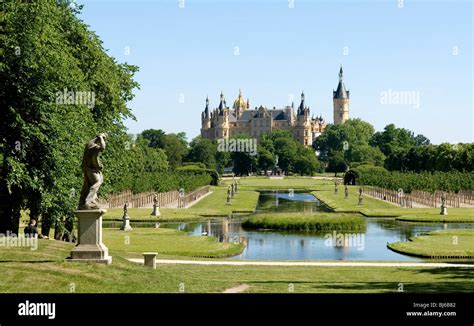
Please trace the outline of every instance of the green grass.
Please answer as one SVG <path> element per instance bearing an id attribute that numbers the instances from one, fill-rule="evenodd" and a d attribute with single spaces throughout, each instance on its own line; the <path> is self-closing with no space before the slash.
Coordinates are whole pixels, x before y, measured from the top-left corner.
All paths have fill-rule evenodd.
<path id="1" fill-rule="evenodd" d="M 128 213 L 131 221 L 148 221 L 152 222 L 165 221 L 179 221 L 198 220 L 202 218 L 200 215 L 195 212 L 188 209 L 184 209 L 160 208 L 161 217 L 153 217 L 149 214 L 152 212 L 152 208 L 129 208 Z M 107 213 L 103 217 L 104 220 L 122 220 L 123 214 L 123 208 L 107 208 Z"/>
<path id="2" fill-rule="evenodd" d="M 422 235 L 410 238 L 408 242 L 396 242 L 388 245 L 389 248 L 395 251 L 414 256 L 429 258 L 440 258 L 444 257 L 451 258 L 474 258 L 474 229 L 464 229 L 462 230 L 444 230 L 432 231 Z"/>
<path id="3" fill-rule="evenodd" d="M 113 258 L 113 264 L 108 266 L 100 264 L 67 262 L 63 259 L 68 256 L 74 244 L 50 240 L 40 240 L 39 250 L 34 253 L 37 262 L 22 262 L 23 258 L 33 255 L 27 248 L 12 248 L 7 254 L 12 261 L 4 262 L 6 248 L 0 246 L 0 293 L 70 293 L 72 288 L 78 293 L 178 293 L 184 287 L 184 292 L 195 293 L 217 293 L 244 283 L 250 286 L 249 293 L 287 293 L 293 288 L 295 293 L 374 293 L 397 292 L 400 284 L 403 284 L 404 292 L 430 292 L 434 293 L 447 292 L 474 292 L 473 270 L 458 268 L 400 267 L 336 267 L 226 266 L 184 265 L 159 265 L 155 270 L 124 260 L 124 252 L 117 250 L 109 250 Z M 50 262 L 40 262 L 40 260 L 54 260 Z"/>
<path id="4" fill-rule="evenodd" d="M 239 190 L 239 192 L 232 200 L 231 205 L 226 205 L 227 185 L 225 185 L 211 187 L 212 193 L 199 201 L 189 208 L 160 208 L 161 217 L 151 217 L 152 208 L 130 208 L 128 211 L 131 221 L 180 221 L 201 220 L 216 217 L 222 217 L 237 212 L 250 213 L 254 212 L 258 201 L 259 193 L 253 190 Z M 123 208 L 109 208 L 104 216 L 104 220 L 121 220 L 123 215 Z"/>
<path id="5" fill-rule="evenodd" d="M 312 190 L 317 189 L 318 185 L 325 184 L 330 184 L 331 181 L 322 180 L 318 180 L 307 177 L 286 177 L 282 179 L 271 179 L 268 177 L 246 177 L 239 180 L 240 189 L 256 190 L 273 189 L 277 189 L 286 190 L 290 189 L 299 190 Z M 222 183 L 225 184 L 230 184 L 231 181 L 227 180 Z"/>
<path id="6" fill-rule="evenodd" d="M 297 212 L 299 213 L 267 213 L 254 215 L 250 217 L 243 222 L 243 227 L 247 228 L 260 229 L 298 230 L 307 231 L 331 231 L 335 230 L 346 231 L 365 231 L 367 220 L 360 215 L 350 214 L 326 213 L 313 213 L 307 214 Z"/>
<path id="7" fill-rule="evenodd" d="M 394 217 L 403 221 L 442 222 L 446 223 L 451 222 L 474 222 L 474 208 L 448 208 L 449 215 L 445 216 L 439 215 L 440 208 L 403 208 L 394 204 L 364 195 L 363 201 L 363 205 L 358 205 L 358 186 L 349 186 L 349 199 L 344 199 L 344 187 L 340 185 L 338 194 L 334 194 L 334 185 L 328 185 L 320 184 L 315 191 L 312 192 L 315 196 L 336 212 L 358 212 L 366 216 L 373 217 Z"/>
<path id="8" fill-rule="evenodd" d="M 185 232 L 169 229 L 141 228 L 134 228 L 133 231 L 123 231 L 116 229 L 103 229 L 103 240 L 109 250 L 121 252 L 122 256 L 131 257 L 143 257 L 142 252 L 156 252 L 160 255 L 166 255 L 192 257 L 202 257 L 213 258 L 233 256 L 241 253 L 244 248 L 244 244 L 224 243 L 219 243 L 216 238 L 205 236 L 188 236 Z"/>
<path id="9" fill-rule="evenodd" d="M 397 220 L 411 222 L 425 222 L 448 223 L 450 222 L 453 223 L 457 222 L 462 223 L 474 223 L 474 208 L 448 208 L 448 215 L 439 215 L 440 209 L 437 209 L 433 212 L 428 212 L 424 214 L 417 214 L 403 215 L 396 218 Z"/>
<path id="10" fill-rule="evenodd" d="M 189 209 L 203 216 L 215 214 L 227 215 L 233 212 L 247 212 L 249 213 L 254 212 L 258 201 L 259 193 L 254 190 L 244 190 L 238 187 L 238 193 L 232 200 L 231 205 L 226 205 L 227 189 L 225 181 L 222 186 L 212 187 L 213 193 L 195 204 Z"/>

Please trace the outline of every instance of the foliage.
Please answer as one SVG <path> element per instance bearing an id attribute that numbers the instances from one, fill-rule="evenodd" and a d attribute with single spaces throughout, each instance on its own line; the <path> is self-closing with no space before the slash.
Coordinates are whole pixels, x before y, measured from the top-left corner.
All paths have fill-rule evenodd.
<path id="1" fill-rule="evenodd" d="M 108 146 L 103 158 L 107 165 L 109 180 L 118 180 L 121 166 L 120 158 L 125 152 L 124 143 L 127 139 L 123 119 L 133 117 L 126 103 L 134 97 L 132 91 L 139 86 L 132 78 L 138 67 L 118 63 L 106 53 L 99 38 L 77 17 L 82 7 L 71 7 L 68 1 L 24 2 L 11 1 L 4 4 L 3 26 L 6 33 L 2 35 L 3 49 L 0 62 L 0 106 L 2 110 L 2 118 L 0 122 L 0 147 L 4 157 L 2 169 L 2 180 L 11 196 L 13 220 L 8 223 L 10 213 L 0 216 L 2 228 L 17 231 L 20 208 L 29 208 L 33 218 L 42 215 L 44 228 L 56 225 L 57 237 L 69 238 L 72 228 L 73 212 L 77 204 L 82 181 L 80 166 L 84 144 L 98 132 L 107 132 L 109 136 Z M 86 92 L 88 97 L 78 100 L 78 92 Z"/>
<path id="2" fill-rule="evenodd" d="M 304 213 L 264 213 L 262 214 L 257 214 L 250 217 L 243 222 L 242 226 L 246 228 L 257 229 L 267 229 L 292 230 L 317 231 L 364 231 L 366 227 L 366 219 L 360 215 L 348 214 L 326 213 L 314 213 L 310 214 Z"/>
<path id="3" fill-rule="evenodd" d="M 381 167 L 376 167 L 369 165 L 362 165 L 349 171 L 350 173 L 355 175 L 358 184 L 376 186 L 394 190 L 403 189 L 404 193 L 409 193 L 414 190 L 422 190 L 432 192 L 439 190 L 457 192 L 461 190 L 474 190 L 474 172 L 459 172 L 455 171 L 449 172 L 424 172 L 416 173 L 410 172 L 404 173 L 396 171 L 389 171 Z"/>

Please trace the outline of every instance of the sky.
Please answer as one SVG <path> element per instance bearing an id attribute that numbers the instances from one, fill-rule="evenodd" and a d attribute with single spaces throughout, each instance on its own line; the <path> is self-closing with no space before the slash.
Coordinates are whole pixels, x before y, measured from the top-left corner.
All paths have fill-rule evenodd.
<path id="1" fill-rule="evenodd" d="M 370 123 L 379 131 L 391 123 L 426 136 L 435 143 L 474 142 L 473 86 L 473 5 L 471 0 L 412 1 L 408 0 L 334 0 L 330 1 L 290 0 L 179 0 L 137 1 L 75 0 L 84 6 L 80 18 L 98 34 L 109 54 L 119 62 L 137 65 L 140 69 L 135 78 L 141 86 L 129 105 L 137 120 L 125 121 L 130 133 L 137 133 L 150 128 L 161 129 L 169 133 L 184 131 L 189 140 L 199 135 L 201 124 L 200 118 L 208 95 L 211 107 L 217 107 L 221 90 L 229 107 L 237 97 L 240 88 L 252 107 L 261 106 L 281 108 L 293 102 L 298 106 L 302 90 L 312 114 L 323 117 L 328 123 L 333 123 L 332 92 L 337 87 L 339 67 L 343 65 L 345 86 L 350 90 L 350 118 L 359 118 Z"/>

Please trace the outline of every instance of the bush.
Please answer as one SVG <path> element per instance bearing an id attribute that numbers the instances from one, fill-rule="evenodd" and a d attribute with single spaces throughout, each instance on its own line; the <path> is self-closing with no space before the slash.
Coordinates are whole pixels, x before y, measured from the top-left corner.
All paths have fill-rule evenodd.
<path id="1" fill-rule="evenodd" d="M 309 231 L 364 231 L 366 228 L 366 219 L 360 215 L 329 213 L 315 213 L 311 214 L 293 213 L 266 213 L 264 214 L 257 214 L 250 217 L 244 221 L 242 225 L 244 228 L 255 229 L 261 228 L 266 229 L 292 230 Z"/>
<path id="2" fill-rule="evenodd" d="M 362 165 L 348 171 L 345 176 L 344 183 L 351 183 L 354 178 L 357 184 L 375 186 L 383 188 L 395 190 L 402 189 L 407 193 L 417 190 L 422 190 L 431 192 L 440 191 L 444 191 L 457 192 L 461 190 L 474 190 L 474 172 L 460 172 L 456 171 L 448 172 L 425 172 L 417 173 L 411 172 L 405 173 L 394 171 L 391 172 L 381 167 L 377 167 L 370 165 Z"/>

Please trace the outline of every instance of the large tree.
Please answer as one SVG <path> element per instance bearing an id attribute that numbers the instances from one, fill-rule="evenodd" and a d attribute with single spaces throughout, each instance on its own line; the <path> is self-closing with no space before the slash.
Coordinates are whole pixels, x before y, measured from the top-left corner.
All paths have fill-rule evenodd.
<path id="1" fill-rule="evenodd" d="M 70 238 L 74 218 L 73 211 L 77 206 L 82 180 L 80 165 L 84 144 L 97 133 L 104 131 L 109 134 L 108 145 L 103 157 L 108 183 L 120 178 L 120 157 L 126 152 L 125 143 L 128 138 L 122 121 L 126 118 L 133 117 L 126 103 L 133 98 L 132 90 L 139 85 L 132 79 L 137 67 L 118 63 L 106 53 L 99 38 L 77 16 L 81 8 L 70 6 L 68 1 L 22 2 L 9 1 L 3 4 L 4 35 L 2 35 L 3 49 L 0 62 L 0 105 L 2 112 L 0 123 L 0 145 L 3 156 L 0 193 L 8 198 L 9 207 L 0 216 L 0 232 L 18 232 L 20 210 L 29 208 L 32 218 L 42 217 L 42 232 L 48 235 L 50 226 L 55 226 L 57 238 Z"/>

